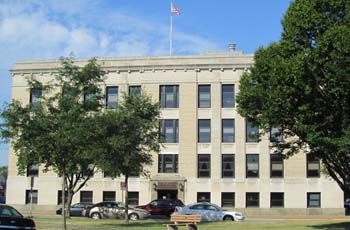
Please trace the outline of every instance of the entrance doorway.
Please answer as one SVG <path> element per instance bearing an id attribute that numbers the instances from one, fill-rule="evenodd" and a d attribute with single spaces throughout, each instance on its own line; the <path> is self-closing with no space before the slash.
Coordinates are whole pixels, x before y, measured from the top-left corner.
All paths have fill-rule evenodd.
<path id="1" fill-rule="evenodd" d="M 178 197 L 178 191 L 176 190 L 158 190 L 157 194 L 157 198 L 160 199 L 177 199 Z"/>

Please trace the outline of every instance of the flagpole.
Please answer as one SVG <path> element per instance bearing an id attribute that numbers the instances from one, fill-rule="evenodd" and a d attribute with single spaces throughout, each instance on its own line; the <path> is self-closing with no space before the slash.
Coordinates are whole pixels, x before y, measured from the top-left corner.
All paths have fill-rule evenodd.
<path id="1" fill-rule="evenodd" d="M 173 22 L 172 9 L 173 5 L 172 7 L 172 0 L 170 2 L 170 34 L 169 49 L 169 53 L 171 57 L 172 55 L 172 44 L 173 28 Z"/>

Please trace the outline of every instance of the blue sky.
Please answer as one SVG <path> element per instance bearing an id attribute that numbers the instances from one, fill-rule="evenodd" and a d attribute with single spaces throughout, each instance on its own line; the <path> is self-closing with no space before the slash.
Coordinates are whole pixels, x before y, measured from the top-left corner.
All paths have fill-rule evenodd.
<path id="1" fill-rule="evenodd" d="M 67 56 L 71 53 L 76 57 L 98 57 L 105 56 L 112 57 L 169 55 L 170 0 L 38 0 L 0 0 L 0 106 L 10 101 L 11 83 L 11 78 L 8 70 L 12 68 L 17 60 L 49 59 Z M 237 50 L 252 54 L 260 46 L 266 46 L 270 43 L 279 39 L 282 29 L 280 22 L 291 0 L 206 0 L 172 0 L 182 15 L 173 17 L 173 55 L 201 54 L 210 51 L 226 51 L 229 43 L 236 43 Z M 8 146 L 0 143 L 0 165 L 7 165 Z"/>

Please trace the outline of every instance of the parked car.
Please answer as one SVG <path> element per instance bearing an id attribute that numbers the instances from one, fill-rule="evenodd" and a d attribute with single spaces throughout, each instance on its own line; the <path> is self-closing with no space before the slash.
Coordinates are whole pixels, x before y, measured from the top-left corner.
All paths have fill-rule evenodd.
<path id="1" fill-rule="evenodd" d="M 93 203 L 78 203 L 71 205 L 70 210 L 70 216 L 82 216 L 82 212 L 84 208 L 91 207 L 93 206 Z M 57 216 L 62 214 L 62 208 L 58 208 L 56 211 Z"/>
<path id="2" fill-rule="evenodd" d="M 150 215 L 164 215 L 169 216 L 175 211 L 175 207 L 183 207 L 184 205 L 182 201 L 178 199 L 156 199 L 158 200 L 154 200 L 149 203 L 145 205 L 136 206 L 136 208 L 138 208 L 146 210 L 152 214 Z"/>
<path id="3" fill-rule="evenodd" d="M 21 229 L 36 230 L 36 226 L 34 221 L 33 220 L 28 218 L 24 218 L 21 213 L 20 213 L 14 208 L 8 205 L 5 205 L 1 204 L 0 207 L 0 229 Z"/>
<path id="4" fill-rule="evenodd" d="M 214 204 L 205 202 L 199 202 L 201 203 L 197 203 L 191 204 L 181 208 L 177 208 L 174 214 L 172 215 L 181 214 L 189 215 L 196 214 L 201 214 L 202 216 L 202 221 L 223 221 L 221 220 L 228 221 L 243 221 L 245 217 L 244 216 L 241 212 L 233 211 L 229 211 L 225 210 Z"/>
<path id="5" fill-rule="evenodd" d="M 116 218 L 123 219 L 125 216 L 125 205 L 121 202 L 101 202 L 94 205 L 90 208 L 88 208 L 83 211 L 83 214 L 88 217 L 95 219 L 108 218 Z M 148 218 L 151 215 L 148 211 L 140 209 L 128 207 L 128 216 L 130 220 L 135 220 Z"/>

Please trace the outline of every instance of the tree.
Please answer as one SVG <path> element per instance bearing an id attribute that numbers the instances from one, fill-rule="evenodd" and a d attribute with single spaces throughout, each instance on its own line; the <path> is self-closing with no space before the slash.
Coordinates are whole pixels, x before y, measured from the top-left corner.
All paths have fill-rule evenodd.
<path id="1" fill-rule="evenodd" d="M 6 166 L 0 166 L 0 185 L 5 193 L 6 190 L 6 185 L 8 173 L 8 167 Z"/>
<path id="2" fill-rule="evenodd" d="M 35 79 L 29 79 L 29 84 L 32 89 L 40 89 L 44 92 L 39 103 L 24 105 L 17 101 L 14 101 L 10 104 L 1 112 L 1 117 L 5 120 L 1 132 L 1 136 L 7 138 L 11 138 L 11 143 L 18 158 L 17 164 L 19 173 L 23 175 L 28 166 L 42 164 L 46 170 L 52 170 L 62 177 L 62 187 L 63 221 L 64 229 L 66 229 L 65 194 L 66 190 L 68 194 L 67 205 L 68 216 L 73 195 L 82 188 L 91 177 L 95 168 L 96 147 L 94 144 L 97 139 L 95 132 L 95 118 L 102 105 L 101 102 L 102 97 L 99 85 L 103 80 L 104 73 L 93 58 L 82 68 L 74 65 L 73 59 L 62 59 L 62 67 L 56 77 L 54 82 L 49 82 L 46 86 Z"/>
<path id="3" fill-rule="evenodd" d="M 125 220 L 128 224 L 128 180 L 130 176 L 135 175 L 147 174 L 144 167 L 152 164 L 152 152 L 159 152 L 159 108 L 158 103 L 152 102 L 151 98 L 143 94 L 138 96 L 134 94 L 127 95 L 123 94 L 123 100 L 116 110 L 110 110 L 100 116 L 99 127 L 100 136 L 104 137 L 100 142 L 101 150 L 99 156 L 99 166 L 105 171 L 114 177 L 120 176 L 124 176 L 125 190 Z"/>
<path id="4" fill-rule="evenodd" d="M 291 3 L 282 21 L 283 31 L 280 41 L 272 43 L 266 48 L 259 48 L 255 54 L 255 62 L 250 71 L 244 74 L 240 81 L 240 92 L 237 98 L 239 113 L 250 121 L 254 122 L 262 129 L 266 131 L 275 126 L 280 126 L 284 137 L 282 141 L 276 141 L 273 145 L 277 151 L 282 152 L 288 157 L 302 150 L 320 158 L 328 175 L 335 180 L 343 191 L 346 197 L 350 197 L 350 57 L 350 1 L 344 0 L 296 0 Z"/>

